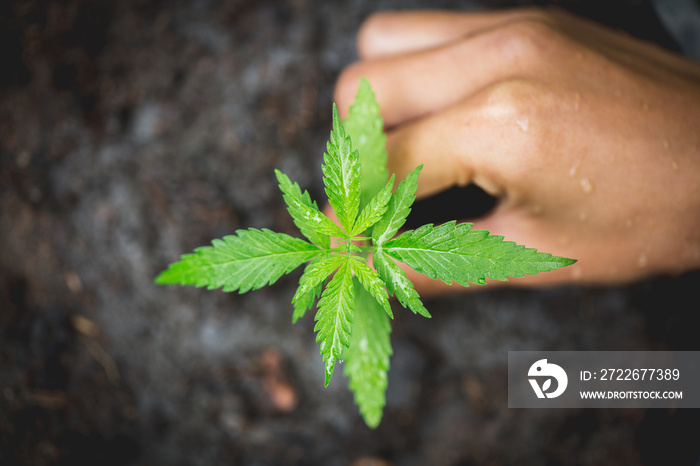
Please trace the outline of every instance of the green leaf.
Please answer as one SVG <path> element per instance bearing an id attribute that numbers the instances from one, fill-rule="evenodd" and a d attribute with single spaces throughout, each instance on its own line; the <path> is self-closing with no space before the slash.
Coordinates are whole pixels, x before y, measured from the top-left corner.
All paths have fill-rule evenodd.
<path id="1" fill-rule="evenodd" d="M 387 164 L 386 137 L 383 131 L 383 121 L 380 115 L 379 107 L 368 80 L 363 77 L 360 81 L 353 105 L 350 106 L 348 118 L 344 120 L 343 124 L 353 143 L 353 148 L 358 150 L 361 169 L 361 207 L 366 206 L 375 195 L 384 185 L 388 177 Z"/>
<path id="2" fill-rule="evenodd" d="M 415 270 L 434 279 L 438 278 L 448 284 L 455 282 L 468 287 L 469 282 L 484 285 L 486 278 L 505 280 L 509 277 L 522 277 L 527 274 L 535 274 L 572 264 L 577 261 L 540 252 L 512 242 L 504 242 L 502 236 L 489 235 L 487 230 L 471 230 L 472 224 L 467 223 L 457 224 L 453 221 L 436 227 L 431 224 L 409 231 L 386 243 L 383 249 L 390 256 L 405 263 Z"/>
<path id="3" fill-rule="evenodd" d="M 349 385 L 354 394 L 354 398 L 367 425 L 371 428 L 376 428 L 380 423 L 385 402 L 385 393 L 388 383 L 388 373 L 392 351 L 390 340 L 391 325 L 388 318 L 382 307 L 360 284 L 358 280 L 354 280 L 355 296 L 355 319 L 349 348 L 344 351 L 344 373 L 349 379 Z"/>
<path id="4" fill-rule="evenodd" d="M 309 290 L 292 303 L 294 308 L 292 319 L 292 323 L 296 323 L 301 318 L 305 315 L 306 311 L 311 308 L 316 300 L 321 294 L 323 287 L 323 283 L 321 282 L 315 287 Z"/>
<path id="5" fill-rule="evenodd" d="M 380 221 L 376 223 L 373 229 L 372 236 L 373 240 L 376 245 L 381 245 L 393 237 L 404 224 L 408 215 L 411 210 L 410 208 L 415 199 L 415 192 L 417 188 L 417 180 L 423 165 L 420 165 L 403 180 L 398 185 L 396 190 L 388 204 L 386 212 Z"/>
<path id="6" fill-rule="evenodd" d="M 320 352 L 325 363 L 325 387 L 329 383 L 337 360 L 342 359 L 344 348 L 348 348 L 354 317 L 354 288 L 352 282 L 352 272 L 348 259 L 342 264 L 323 292 L 318 304 L 318 311 L 315 317 L 316 323 L 314 331 L 318 332 L 316 341 L 320 343 Z"/>
<path id="7" fill-rule="evenodd" d="M 348 234 L 352 231 L 359 210 L 360 198 L 360 168 L 357 150 L 352 152 L 352 144 L 350 139 L 346 134 L 338 116 L 337 107 L 333 104 L 333 127 L 327 147 L 322 168 L 324 175 L 324 183 L 330 204 L 333 208 L 341 225 Z"/>
<path id="8" fill-rule="evenodd" d="M 424 306 L 419 295 L 403 270 L 389 257 L 380 248 L 373 254 L 373 264 L 381 280 L 383 280 L 389 293 L 395 295 L 400 303 L 414 312 L 430 318 L 430 314 Z"/>
<path id="9" fill-rule="evenodd" d="M 157 284 L 172 284 L 193 285 L 210 289 L 222 287 L 224 291 L 238 291 L 244 293 L 275 282 L 279 277 L 320 254 L 325 254 L 325 251 L 303 240 L 265 229 L 260 230 L 251 228 L 246 230 L 238 230 L 236 234 L 213 240 L 212 245 L 196 249 L 193 254 L 182 255 L 181 261 L 172 264 L 155 279 Z"/>
<path id="10" fill-rule="evenodd" d="M 294 307 L 293 324 L 306 313 L 305 312 L 313 303 L 313 302 L 320 293 L 319 288 L 326 279 L 334 271 L 347 260 L 346 256 L 335 255 L 324 257 L 318 257 L 308 264 L 300 278 L 299 286 L 292 300 Z"/>
<path id="11" fill-rule="evenodd" d="M 357 235 L 365 231 L 381 219 L 385 213 L 389 202 L 392 196 L 392 189 L 394 181 L 394 174 L 387 183 L 377 194 L 362 210 L 357 220 L 351 236 Z"/>
<path id="12" fill-rule="evenodd" d="M 343 236 L 344 234 L 340 227 L 322 213 L 318 208 L 316 203 L 311 201 L 310 196 L 306 190 L 302 193 L 301 189 L 297 183 L 292 183 L 288 177 L 279 170 L 275 170 L 275 174 L 279 182 L 279 186 L 284 195 L 283 196 L 289 212 L 295 224 L 299 229 L 310 241 L 319 246 L 326 249 L 330 247 L 330 236 Z"/>
<path id="13" fill-rule="evenodd" d="M 431 317 L 405 273 L 393 260 L 398 260 L 434 279 L 467 286 L 471 283 L 485 284 L 486 278 L 505 280 L 510 276 L 520 277 L 572 264 L 575 260 L 554 256 L 508 242 L 485 231 L 473 231 L 470 224 L 427 225 L 393 238 L 403 226 L 415 199 L 421 165 L 399 183 L 393 195 L 394 176 L 387 182 L 385 137 L 378 105 L 368 81 L 363 78 L 345 127 L 340 123 L 337 108 L 333 105 L 333 126 L 322 166 L 325 189 L 340 226 L 324 215 L 308 194 L 279 170 L 275 171 L 288 210 L 301 233 L 313 243 L 265 229 L 241 230 L 185 255 L 156 278 L 158 284 L 188 284 L 243 293 L 272 283 L 308 260 L 293 299 L 293 322 L 304 316 L 318 298 L 314 329 L 324 363 L 325 385 L 329 383 L 338 360 L 345 358 L 345 372 L 365 422 L 373 428 L 379 424 L 384 406 L 391 349 L 389 338 L 391 330 L 389 317 L 393 317 L 388 296 L 395 295 L 403 306 L 426 317 Z M 375 271 L 368 265 L 366 256 L 372 253 Z M 371 228 L 373 246 L 368 246 L 366 236 Z M 331 237 L 339 239 L 331 250 Z"/>
<path id="14" fill-rule="evenodd" d="M 352 269 L 358 279 L 365 289 L 373 296 L 386 312 L 389 317 L 393 318 L 393 314 L 390 305 L 386 289 L 384 288 L 385 284 L 380 278 L 378 274 L 367 265 L 364 261 L 365 260 L 355 256 L 351 258 Z"/>

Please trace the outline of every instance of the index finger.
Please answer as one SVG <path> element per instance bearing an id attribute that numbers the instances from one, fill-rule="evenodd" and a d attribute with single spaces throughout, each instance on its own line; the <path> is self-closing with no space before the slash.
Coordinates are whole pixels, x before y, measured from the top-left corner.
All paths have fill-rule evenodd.
<path id="1" fill-rule="evenodd" d="M 444 45 L 474 33 L 509 21 L 542 16 L 538 9 L 516 9 L 505 12 L 489 11 L 471 12 L 424 10 L 379 12 L 369 17 L 362 25 L 358 34 L 357 44 L 360 60 L 372 60 L 419 51 Z"/>
<path id="2" fill-rule="evenodd" d="M 511 155 L 523 153 L 518 148 L 527 147 L 531 137 L 521 130 L 520 121 L 528 118 L 529 99 L 516 100 L 511 94 L 528 94 L 531 84 L 516 81 L 504 84 L 500 83 L 471 96 L 444 110 L 407 123 L 389 132 L 387 136 L 388 173 L 395 173 L 399 181 L 419 165 L 424 164 L 418 183 L 417 197 L 424 198 L 455 186 L 464 187 L 472 182 L 492 196 L 497 197 L 504 194 L 507 181 L 505 166 L 510 164 Z"/>

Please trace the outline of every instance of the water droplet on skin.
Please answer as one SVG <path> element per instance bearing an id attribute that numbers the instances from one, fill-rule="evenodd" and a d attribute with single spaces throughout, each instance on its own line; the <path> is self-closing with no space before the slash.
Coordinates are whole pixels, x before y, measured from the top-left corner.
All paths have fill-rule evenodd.
<path id="1" fill-rule="evenodd" d="M 635 222 L 631 219 L 627 219 L 625 222 L 625 226 L 629 228 L 633 227 L 634 223 Z"/>
<path id="2" fill-rule="evenodd" d="M 585 158 L 585 154 L 579 159 L 578 159 L 570 169 L 569 172 L 570 177 L 574 177 L 577 172 L 579 167 L 582 163 L 583 159 Z"/>
<path id="3" fill-rule="evenodd" d="M 517 119 L 516 122 L 519 127 L 523 132 L 527 132 L 529 129 L 529 120 L 528 116 L 523 118 Z"/>
<path id="4" fill-rule="evenodd" d="M 577 280 L 581 278 L 582 274 L 581 268 L 578 264 L 572 268 L 571 271 L 571 275 L 573 279 Z"/>
<path id="5" fill-rule="evenodd" d="M 581 188 L 585 194 L 590 194 L 593 190 L 593 185 L 592 183 L 588 178 L 584 177 L 580 182 Z"/>
<path id="6" fill-rule="evenodd" d="M 678 171 L 678 164 L 675 159 L 674 161 L 672 158 L 672 165 L 671 163 L 672 168 L 674 171 Z"/>
<path id="7" fill-rule="evenodd" d="M 670 146 L 669 141 L 666 139 L 663 140 L 663 145 L 665 150 L 668 150 Z"/>
<path id="8" fill-rule="evenodd" d="M 575 111 L 578 111 L 579 109 L 580 104 L 581 96 L 579 92 L 576 92 L 574 98 L 574 102 L 573 106 Z"/>
<path id="9" fill-rule="evenodd" d="M 639 255 L 637 263 L 638 267 L 644 267 L 647 265 L 648 259 L 647 254 L 643 252 Z"/>
<path id="10" fill-rule="evenodd" d="M 616 97 L 620 97 L 622 94 L 621 90 L 617 89 L 614 92 L 614 94 Z"/>
<path id="11" fill-rule="evenodd" d="M 580 212 L 579 215 L 579 220 L 584 221 L 587 219 L 587 215 L 586 212 Z"/>
<path id="12" fill-rule="evenodd" d="M 649 110 L 649 106 L 647 102 L 645 101 L 642 102 L 642 107 L 644 111 L 648 111 Z"/>
<path id="13" fill-rule="evenodd" d="M 570 243 L 570 239 L 568 235 L 562 235 L 559 239 L 560 244 L 565 245 L 571 244 Z"/>
<path id="14" fill-rule="evenodd" d="M 543 210 L 543 209 L 542 205 L 535 205 L 530 208 L 532 214 L 536 215 L 540 214 Z"/>

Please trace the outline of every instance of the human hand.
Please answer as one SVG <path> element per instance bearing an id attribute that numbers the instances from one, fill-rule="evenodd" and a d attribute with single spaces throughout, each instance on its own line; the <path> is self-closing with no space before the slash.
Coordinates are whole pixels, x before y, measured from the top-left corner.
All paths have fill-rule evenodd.
<path id="1" fill-rule="evenodd" d="M 388 130 L 389 169 L 400 179 L 421 163 L 425 164 L 419 180 L 418 197 L 424 197 L 456 185 L 474 183 L 500 200 L 496 208 L 484 218 L 471 219 L 475 229 L 485 229 L 529 247 L 578 260 L 575 265 L 544 274 L 508 281 L 512 284 L 534 286 L 573 282 L 607 284 L 626 282 L 659 273 L 679 273 L 700 266 L 700 65 L 663 49 L 560 11 L 518 10 L 506 12 L 466 13 L 426 12 L 379 13 L 365 21 L 358 38 L 360 61 L 344 70 L 337 84 L 335 99 L 342 113 L 346 112 L 362 75 L 372 83 Z M 409 276 L 423 294 L 448 290 L 447 286 L 416 273 Z"/>

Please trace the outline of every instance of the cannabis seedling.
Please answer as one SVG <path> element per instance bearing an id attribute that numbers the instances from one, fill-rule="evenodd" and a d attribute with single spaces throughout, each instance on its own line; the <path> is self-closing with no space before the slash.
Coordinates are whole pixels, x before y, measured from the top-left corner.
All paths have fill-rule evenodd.
<path id="1" fill-rule="evenodd" d="M 157 284 L 179 284 L 244 293 L 273 283 L 302 264 L 307 263 L 293 299 L 293 323 L 303 316 L 318 298 L 315 329 L 325 367 L 325 385 L 329 383 L 337 361 L 344 360 L 344 370 L 363 418 L 369 427 L 376 427 L 380 422 L 384 405 L 391 348 L 389 337 L 391 329 L 389 319 L 393 317 L 388 295 L 395 295 L 399 303 L 415 313 L 430 317 L 413 285 L 395 261 L 399 261 L 431 278 L 467 286 L 471 283 L 484 285 L 486 278 L 499 280 L 547 271 L 571 264 L 576 261 L 529 249 L 482 230 L 471 230 L 472 224 L 452 221 L 438 226 L 429 224 L 396 236 L 410 211 L 422 165 L 400 182 L 393 193 L 394 177 L 388 178 L 383 123 L 370 84 L 363 78 L 347 119 L 341 124 L 335 104 L 333 108 L 333 126 L 322 166 L 325 191 L 338 220 L 338 224 L 323 214 L 310 196 L 278 169 L 275 173 L 285 202 L 296 226 L 308 241 L 265 229 L 241 230 L 185 255 L 156 278 Z M 370 254 L 373 267 L 368 264 Z"/>

